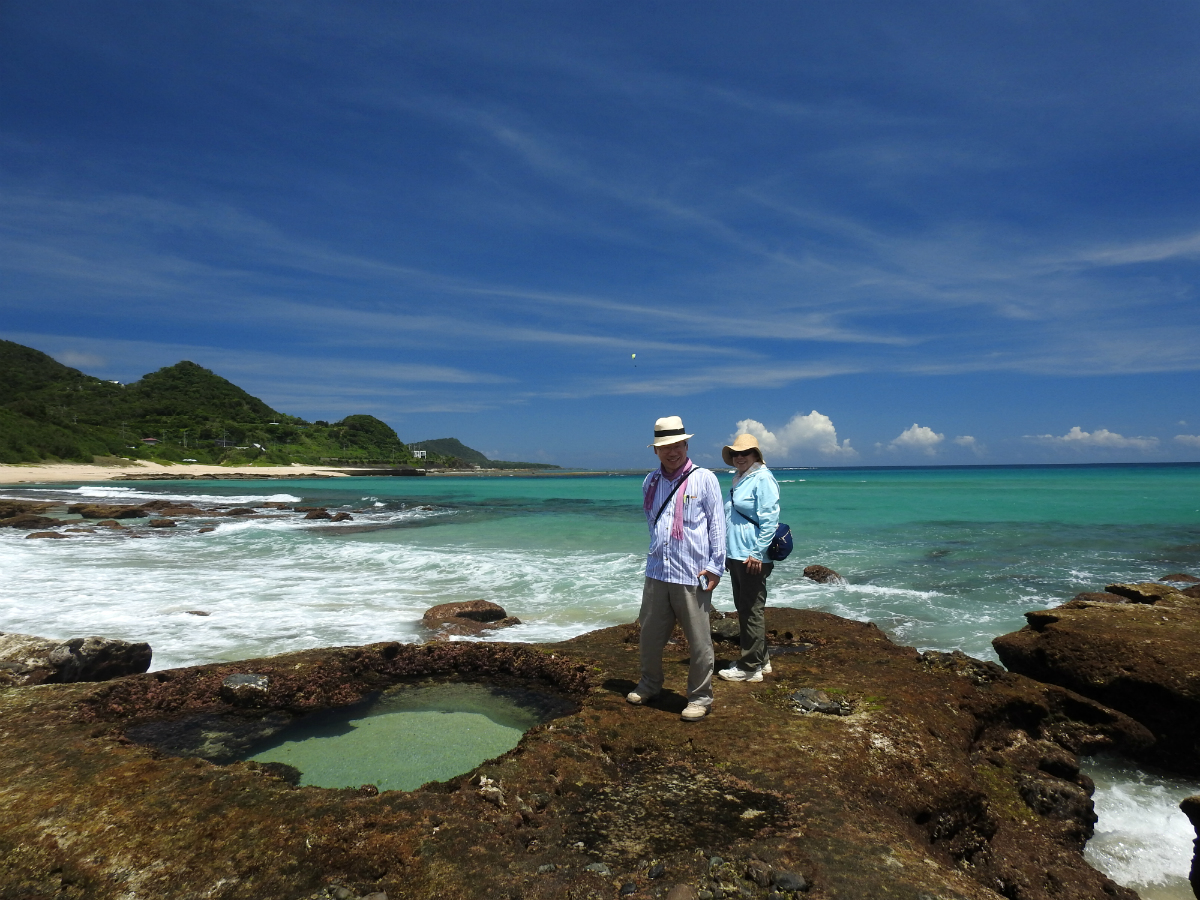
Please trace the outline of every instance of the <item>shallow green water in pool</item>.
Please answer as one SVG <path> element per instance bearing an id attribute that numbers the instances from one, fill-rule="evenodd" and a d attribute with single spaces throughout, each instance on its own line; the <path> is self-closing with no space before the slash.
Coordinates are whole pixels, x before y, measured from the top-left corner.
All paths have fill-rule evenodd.
<path id="1" fill-rule="evenodd" d="M 312 715 L 284 730 L 244 759 L 288 764 L 301 772 L 300 784 L 332 788 L 357 787 L 371 783 L 381 790 L 412 790 L 428 782 L 448 780 L 514 748 L 528 729 L 567 710 L 566 705 L 544 695 L 500 690 L 476 684 L 443 684 L 393 689 L 371 702 Z"/>

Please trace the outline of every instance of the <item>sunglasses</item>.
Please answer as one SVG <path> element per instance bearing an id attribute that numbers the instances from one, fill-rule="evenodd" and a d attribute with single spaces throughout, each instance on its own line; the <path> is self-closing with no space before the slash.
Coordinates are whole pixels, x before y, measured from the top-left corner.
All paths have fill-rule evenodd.
<path id="1" fill-rule="evenodd" d="M 730 455 L 734 457 L 739 456 L 756 455 L 754 450 L 746 449 L 748 450 L 735 451 L 731 451 Z"/>

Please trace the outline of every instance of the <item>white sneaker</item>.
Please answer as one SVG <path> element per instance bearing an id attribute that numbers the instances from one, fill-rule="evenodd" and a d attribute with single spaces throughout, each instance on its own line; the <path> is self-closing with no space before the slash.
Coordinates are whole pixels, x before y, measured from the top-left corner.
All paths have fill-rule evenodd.
<path id="1" fill-rule="evenodd" d="M 727 681 L 744 682 L 763 682 L 763 669 L 757 669 L 752 672 L 746 671 L 735 665 L 719 672 L 718 676 Z"/>
<path id="2" fill-rule="evenodd" d="M 769 657 L 761 670 L 762 674 L 771 674 L 773 670 Z"/>
<path id="3" fill-rule="evenodd" d="M 643 705 L 654 698 L 657 695 L 644 694 L 634 691 L 627 694 L 626 697 L 627 702 L 634 705 Z"/>
<path id="4" fill-rule="evenodd" d="M 685 721 L 696 721 L 703 718 L 709 713 L 710 706 L 689 702 L 681 714 L 681 719 Z"/>

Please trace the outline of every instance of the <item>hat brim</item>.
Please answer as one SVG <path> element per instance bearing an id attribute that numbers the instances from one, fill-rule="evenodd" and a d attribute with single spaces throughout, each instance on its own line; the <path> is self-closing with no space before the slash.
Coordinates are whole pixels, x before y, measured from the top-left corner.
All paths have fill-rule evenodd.
<path id="1" fill-rule="evenodd" d="M 658 438 L 651 444 L 647 447 L 660 447 L 682 442 L 690 439 L 695 436 L 691 434 L 684 434 L 680 435 L 671 435 Z"/>
<path id="2" fill-rule="evenodd" d="M 722 448 L 722 457 L 726 465 L 733 466 L 732 454 L 735 447 L 727 445 Z M 759 462 L 765 464 L 765 461 L 762 454 L 761 448 L 752 445 L 741 449 L 754 451 L 757 456 Z"/>

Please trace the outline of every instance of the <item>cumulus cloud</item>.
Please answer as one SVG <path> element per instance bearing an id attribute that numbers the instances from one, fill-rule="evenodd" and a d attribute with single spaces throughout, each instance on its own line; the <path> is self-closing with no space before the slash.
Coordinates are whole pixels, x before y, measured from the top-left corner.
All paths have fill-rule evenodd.
<path id="1" fill-rule="evenodd" d="M 968 435 L 963 435 L 954 438 L 953 443 L 971 451 L 978 455 L 984 451 L 984 447 L 975 437 Z"/>
<path id="2" fill-rule="evenodd" d="M 1200 448 L 1200 435 L 1191 435 L 1182 434 L 1174 436 L 1174 440 L 1190 447 Z"/>
<path id="3" fill-rule="evenodd" d="M 829 417 L 814 410 L 806 416 L 798 413 L 786 424 L 776 432 L 769 431 L 763 423 L 752 419 L 744 419 L 736 423 L 737 433 L 749 433 L 757 438 L 765 457 L 787 457 L 793 450 L 815 452 L 828 457 L 852 458 L 859 455 L 847 439 L 839 443 L 835 427 Z M 736 434 L 730 437 L 731 443 Z"/>
<path id="4" fill-rule="evenodd" d="M 928 455 L 936 454 L 937 445 L 944 441 L 944 435 L 934 432 L 931 428 L 914 423 L 911 427 L 904 431 L 887 446 L 891 450 L 905 450 L 922 452 Z"/>
<path id="5" fill-rule="evenodd" d="M 1074 426 L 1067 434 L 1060 436 L 1048 435 L 1026 436 L 1029 438 L 1046 444 L 1081 449 L 1133 449 L 1145 451 L 1155 450 L 1159 443 L 1158 437 L 1129 437 L 1101 428 L 1090 433 L 1082 430 L 1079 426 Z"/>

